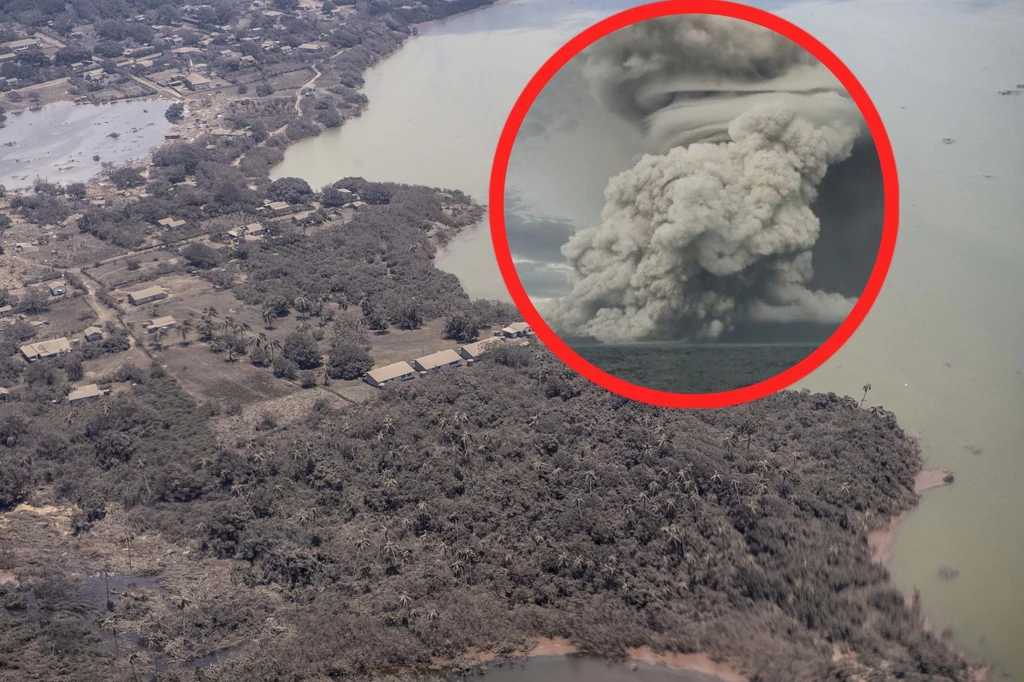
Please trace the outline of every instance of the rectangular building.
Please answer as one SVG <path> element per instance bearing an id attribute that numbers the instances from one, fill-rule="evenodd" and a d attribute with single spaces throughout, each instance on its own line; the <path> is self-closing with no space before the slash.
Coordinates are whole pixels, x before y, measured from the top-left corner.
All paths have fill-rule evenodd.
<path id="1" fill-rule="evenodd" d="M 55 356 L 71 351 L 71 344 L 67 338 L 62 337 L 60 338 L 24 345 L 20 349 L 26 360 L 30 362 Z"/>
<path id="2" fill-rule="evenodd" d="M 87 341 L 92 341 L 101 340 L 103 337 L 103 332 L 101 328 L 94 326 L 90 326 L 84 330 L 84 339 Z"/>
<path id="3" fill-rule="evenodd" d="M 162 329 L 171 329 L 176 326 L 176 322 L 172 316 L 162 316 L 164 317 L 155 318 L 146 325 L 146 330 L 147 334 L 152 334 Z"/>
<path id="4" fill-rule="evenodd" d="M 436 370 L 445 367 L 455 367 L 463 365 L 463 360 L 459 353 L 452 349 L 446 349 L 424 357 L 416 359 L 413 364 L 416 370 L 422 372 L 427 372 Z"/>
<path id="5" fill-rule="evenodd" d="M 63 295 L 67 293 L 66 284 L 62 281 L 57 281 L 49 282 L 47 285 L 52 296 L 59 296 Z"/>
<path id="6" fill-rule="evenodd" d="M 211 86 L 211 80 L 198 74 L 193 73 L 185 77 L 184 81 L 186 86 L 193 91 L 201 91 L 209 89 Z"/>
<path id="7" fill-rule="evenodd" d="M 68 395 L 68 401 L 72 404 L 77 404 L 96 399 L 104 395 L 104 391 L 100 390 L 97 384 L 91 384 L 72 390 Z"/>
<path id="8" fill-rule="evenodd" d="M 526 322 L 515 322 L 502 329 L 501 332 L 506 338 L 520 338 L 532 334 L 532 329 Z"/>
<path id="9" fill-rule="evenodd" d="M 155 286 L 150 287 L 134 292 L 128 293 L 128 299 L 131 304 L 136 306 L 145 304 L 153 301 L 167 298 L 168 294 L 162 287 Z"/>
<path id="10" fill-rule="evenodd" d="M 491 337 L 460 347 L 458 352 L 464 359 L 471 360 L 476 360 L 482 355 L 496 346 L 504 343 L 503 337 Z"/>
<path id="11" fill-rule="evenodd" d="M 379 388 L 389 383 L 400 381 L 406 381 L 415 378 L 415 370 L 406 362 L 402 361 L 397 363 L 374 369 L 367 373 L 364 380 L 371 385 Z"/>

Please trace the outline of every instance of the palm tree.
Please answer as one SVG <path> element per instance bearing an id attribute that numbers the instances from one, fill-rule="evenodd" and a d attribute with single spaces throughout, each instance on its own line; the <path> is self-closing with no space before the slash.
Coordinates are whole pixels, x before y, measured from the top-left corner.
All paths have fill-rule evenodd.
<path id="1" fill-rule="evenodd" d="M 269 350 L 272 361 L 274 358 L 274 351 L 276 350 L 280 351 L 282 347 L 281 343 L 276 339 L 270 338 L 266 344 L 266 348 Z"/>
<path id="2" fill-rule="evenodd" d="M 296 330 L 300 333 L 304 334 L 309 333 L 312 327 L 307 322 L 303 321 L 297 325 Z"/>
<path id="3" fill-rule="evenodd" d="M 303 295 L 299 295 L 294 301 L 294 306 L 299 314 L 300 321 L 306 318 L 307 314 L 311 307 L 311 301 Z"/>
<path id="4" fill-rule="evenodd" d="M 182 339 L 182 345 L 186 345 L 188 335 L 192 328 L 192 322 L 189 320 L 184 320 L 179 327 L 179 331 L 181 335 Z"/>
<path id="5" fill-rule="evenodd" d="M 313 314 L 319 318 L 319 327 L 325 327 L 326 299 L 321 296 L 315 299 L 312 306 Z"/>
<path id="6" fill-rule="evenodd" d="M 235 325 L 233 330 L 236 336 L 239 340 L 243 340 L 245 335 L 251 331 L 251 327 L 246 323 L 242 322 Z"/>
<path id="7" fill-rule="evenodd" d="M 162 327 L 155 332 L 155 339 L 154 346 L 157 350 L 161 350 L 163 346 L 162 340 L 167 336 L 168 332 L 166 328 Z"/>
<path id="8" fill-rule="evenodd" d="M 186 625 L 185 610 L 187 606 L 191 604 L 191 600 L 187 597 L 182 595 L 173 595 L 171 599 L 176 608 L 180 611 L 182 619 L 182 637 L 185 638 Z"/>
<path id="9" fill-rule="evenodd" d="M 214 327 L 212 322 L 209 318 L 203 317 L 197 327 L 197 330 L 203 340 L 209 340 L 213 337 Z"/>
<path id="10" fill-rule="evenodd" d="M 135 668 L 135 662 L 141 658 L 141 655 L 134 652 L 129 654 L 128 660 L 132 673 L 134 682 L 139 682 L 138 674 Z"/>
<path id="11" fill-rule="evenodd" d="M 222 334 L 226 336 L 230 332 L 234 330 L 235 326 L 235 322 L 232 316 L 226 316 L 221 322 L 218 326 Z"/>
<path id="12" fill-rule="evenodd" d="M 121 540 L 126 546 L 128 554 L 129 575 L 132 571 L 132 558 L 131 551 L 134 544 L 134 535 L 130 530 L 126 530 L 124 534 L 122 535 Z"/>
<path id="13" fill-rule="evenodd" d="M 255 351 L 262 348 L 267 344 L 268 338 L 265 333 L 260 332 L 253 336 L 249 343 L 251 350 Z"/>
<path id="14" fill-rule="evenodd" d="M 860 407 L 862 407 L 866 399 L 867 394 L 871 389 L 872 387 L 870 383 L 866 383 L 863 387 L 864 394 L 860 403 Z"/>
<path id="15" fill-rule="evenodd" d="M 596 478 L 596 474 L 593 470 L 589 470 L 584 473 L 584 479 L 588 484 L 590 493 L 594 492 L 593 491 L 593 485 Z"/>
<path id="16" fill-rule="evenodd" d="M 267 329 L 273 329 L 273 323 L 277 316 L 276 311 L 272 308 L 268 306 L 263 309 L 262 313 L 262 317 L 264 324 Z"/>

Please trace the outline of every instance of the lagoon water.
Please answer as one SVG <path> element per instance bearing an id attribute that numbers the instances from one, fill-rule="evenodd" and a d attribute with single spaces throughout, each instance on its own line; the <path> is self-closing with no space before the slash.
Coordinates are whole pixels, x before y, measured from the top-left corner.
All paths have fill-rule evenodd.
<path id="1" fill-rule="evenodd" d="M 157 100 L 136 100 L 104 104 L 75 105 L 68 103 L 47 105 L 39 110 L 7 115 L 5 126 L 0 129 L 0 183 L 10 189 L 31 187 L 37 178 L 63 184 L 86 181 L 100 173 L 104 162 L 120 164 L 131 159 L 145 157 L 152 148 L 162 143 L 164 134 L 169 125 L 164 116 L 168 102 Z M 118 138 L 110 138 L 109 133 L 118 133 Z M 101 160 L 92 161 L 95 154 Z"/>
<path id="2" fill-rule="evenodd" d="M 925 494 L 920 508 L 899 528 L 890 566 L 895 583 L 907 592 L 919 587 L 924 608 L 938 629 L 952 627 L 959 647 L 996 663 L 996 679 L 1024 679 L 1024 523 L 1024 418 L 1024 311 L 1017 298 L 1024 285 L 1024 98 L 996 94 L 1024 81 L 1024 5 L 1016 1 L 848 0 L 840 2 L 757 3 L 804 27 L 831 48 L 862 81 L 883 117 L 893 144 L 901 180 L 901 218 L 899 242 L 887 283 L 870 315 L 849 343 L 801 384 L 812 389 L 860 396 L 861 385 L 872 383 L 868 404 L 883 405 L 921 440 L 928 467 L 951 467 L 957 482 Z M 371 102 L 361 119 L 290 148 L 273 176 L 303 176 L 316 188 L 346 175 L 462 189 L 485 203 L 493 153 L 506 116 L 527 81 L 556 49 L 589 24 L 638 2 L 603 0 L 515 0 L 423 27 L 420 35 L 368 74 L 365 91 Z M 458 275 L 471 296 L 507 299 L 485 223 L 452 242 L 438 266 Z M 565 195 L 578 197 L 593 188 L 567 177 Z M 955 581 L 943 582 L 936 573 L 942 563 L 961 570 Z M 564 672 L 549 679 L 589 679 Z M 606 163 L 618 163 L 611 151 Z"/>

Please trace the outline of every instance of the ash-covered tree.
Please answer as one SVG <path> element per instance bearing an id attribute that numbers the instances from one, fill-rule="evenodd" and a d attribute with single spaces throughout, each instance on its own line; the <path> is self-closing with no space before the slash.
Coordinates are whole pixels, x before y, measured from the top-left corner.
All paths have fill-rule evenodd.
<path id="1" fill-rule="evenodd" d="M 138 169 L 127 166 L 126 167 L 116 168 L 108 173 L 108 179 L 114 184 L 117 189 L 122 190 L 142 186 L 147 181 Z"/>
<path id="2" fill-rule="evenodd" d="M 168 120 L 173 121 L 179 119 L 183 116 L 185 109 L 184 105 L 180 102 L 176 102 L 171 104 L 165 112 L 165 116 Z"/>
<path id="3" fill-rule="evenodd" d="M 191 265 L 204 269 L 208 269 L 219 265 L 223 260 L 221 251 L 204 244 L 195 243 L 189 245 L 182 249 L 181 254 Z"/>
<path id="4" fill-rule="evenodd" d="M 317 343 L 310 335 L 299 332 L 293 332 L 287 336 L 282 351 L 284 357 L 295 362 L 299 369 L 313 369 L 320 366 L 322 362 L 321 354 Z"/>
<path id="5" fill-rule="evenodd" d="M 274 181 L 270 185 L 268 189 L 268 197 L 274 201 L 284 201 L 291 204 L 296 204 L 313 194 L 312 189 L 306 181 L 300 178 L 292 177 L 284 177 Z"/>
<path id="6" fill-rule="evenodd" d="M 328 373 L 331 379 L 341 379 L 346 380 L 358 378 L 373 367 L 373 360 L 368 351 L 363 347 L 354 343 L 344 342 L 339 342 L 332 347 L 328 356 L 329 360 Z"/>
<path id="7" fill-rule="evenodd" d="M 463 313 L 457 313 L 447 320 L 444 333 L 445 338 L 465 343 L 472 341 L 478 337 L 479 333 L 479 329 L 477 323 L 469 316 Z"/>

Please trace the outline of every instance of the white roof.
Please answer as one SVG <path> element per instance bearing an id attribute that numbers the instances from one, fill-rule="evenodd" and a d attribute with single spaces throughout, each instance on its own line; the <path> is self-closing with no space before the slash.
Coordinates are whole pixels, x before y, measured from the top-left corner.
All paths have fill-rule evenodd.
<path id="1" fill-rule="evenodd" d="M 504 331 L 516 332 L 520 332 L 529 329 L 530 327 L 527 323 L 523 322 L 516 322 L 511 324 L 504 328 Z"/>
<path id="2" fill-rule="evenodd" d="M 378 383 L 382 383 L 407 374 L 416 373 L 411 365 L 404 361 L 403 361 L 368 371 L 368 376 Z"/>
<path id="3" fill-rule="evenodd" d="M 149 324 L 149 328 L 156 328 L 168 326 L 175 324 L 175 319 L 171 316 L 163 316 L 158 318 L 154 318 Z"/>
<path id="4" fill-rule="evenodd" d="M 102 335 L 102 328 L 95 326 L 90 326 L 84 330 L 84 335 L 87 336 L 98 333 Z"/>
<path id="5" fill-rule="evenodd" d="M 425 370 L 427 370 L 457 362 L 461 362 L 462 358 L 454 349 L 445 349 L 417 359 L 416 362 Z"/>

